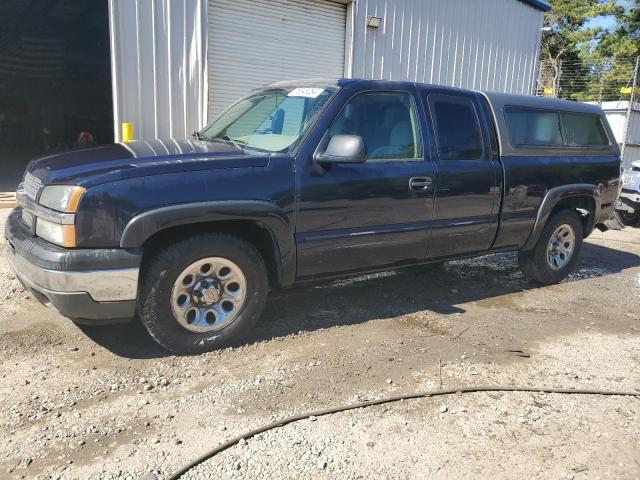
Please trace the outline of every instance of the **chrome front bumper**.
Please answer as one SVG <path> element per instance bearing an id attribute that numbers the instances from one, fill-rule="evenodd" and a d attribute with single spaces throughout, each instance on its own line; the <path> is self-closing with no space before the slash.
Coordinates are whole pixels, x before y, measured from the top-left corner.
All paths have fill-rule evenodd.
<path id="1" fill-rule="evenodd" d="M 66 249 L 52 244 L 34 236 L 21 220 L 21 209 L 17 208 L 9 216 L 5 225 L 6 251 L 5 257 L 21 283 L 37 300 L 78 323 L 109 324 L 131 319 L 135 316 L 139 273 L 142 256 L 142 251 L 118 249 Z"/>
<path id="2" fill-rule="evenodd" d="M 109 302 L 135 300 L 137 295 L 139 268 L 111 270 L 75 271 L 56 271 L 47 269 L 34 265 L 16 253 L 11 245 L 7 241 L 7 260 L 13 270 L 19 278 L 33 288 L 46 290 L 50 292 L 63 293 L 87 293 L 95 302 Z"/>

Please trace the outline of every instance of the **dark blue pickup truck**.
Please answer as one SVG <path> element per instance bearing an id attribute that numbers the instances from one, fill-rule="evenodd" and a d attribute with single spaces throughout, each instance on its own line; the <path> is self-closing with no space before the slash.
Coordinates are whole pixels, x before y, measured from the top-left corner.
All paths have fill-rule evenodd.
<path id="1" fill-rule="evenodd" d="M 583 239 L 610 217 L 619 189 L 620 161 L 618 148 L 602 111 L 594 106 L 565 101 L 479 92 L 413 83 L 355 80 L 307 80 L 277 83 L 258 90 L 233 105 L 191 139 L 141 141 L 63 153 L 31 161 L 17 195 L 18 205 L 5 225 L 9 260 L 19 278 L 37 299 L 77 322 L 102 323 L 139 317 L 152 336 L 165 347 L 176 352 L 201 352 L 221 347 L 245 335 L 261 315 L 268 291 L 319 279 L 353 275 L 494 252 L 518 251 L 521 268 L 528 277 L 545 285 L 561 281 L 577 262 Z"/>

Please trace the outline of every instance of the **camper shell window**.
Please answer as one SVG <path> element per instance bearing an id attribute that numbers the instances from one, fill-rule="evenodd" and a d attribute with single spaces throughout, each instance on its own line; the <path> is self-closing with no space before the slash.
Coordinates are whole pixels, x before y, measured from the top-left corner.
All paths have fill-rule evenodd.
<path id="1" fill-rule="evenodd" d="M 608 148 L 610 144 L 606 131 L 599 115 L 587 113 L 580 113 L 511 106 L 506 106 L 504 110 L 505 121 L 511 143 L 515 147 L 535 147 L 570 148 L 574 147 L 583 148 Z"/>

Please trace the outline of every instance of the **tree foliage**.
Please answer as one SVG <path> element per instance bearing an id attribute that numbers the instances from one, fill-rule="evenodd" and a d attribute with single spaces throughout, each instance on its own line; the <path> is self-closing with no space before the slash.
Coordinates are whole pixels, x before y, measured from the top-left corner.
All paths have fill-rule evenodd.
<path id="1" fill-rule="evenodd" d="M 605 58 L 635 58 L 640 56 L 640 2 L 636 1 L 629 9 L 619 8 L 617 12 L 617 21 L 616 26 L 609 35 L 604 36 L 598 44 L 596 50 L 598 54 Z"/>
<path id="2" fill-rule="evenodd" d="M 613 0 L 550 0 L 552 8 L 545 16 L 545 29 L 542 42 L 542 54 L 550 61 L 557 61 L 573 54 L 577 54 L 581 47 L 595 41 L 600 41 L 606 32 L 600 27 L 588 26 L 589 22 L 596 18 L 616 13 L 618 8 Z"/>
<path id="3" fill-rule="evenodd" d="M 553 95 L 580 100 L 592 100 L 598 98 L 612 98 L 620 95 L 620 86 L 629 80 L 632 73 L 634 63 L 633 58 L 640 55 L 640 0 L 636 0 L 631 3 L 627 0 L 549 0 L 552 8 L 545 16 L 545 27 L 543 33 L 541 51 L 541 71 L 542 87 Z M 613 28 L 604 28 L 599 21 L 608 17 L 616 20 Z"/>

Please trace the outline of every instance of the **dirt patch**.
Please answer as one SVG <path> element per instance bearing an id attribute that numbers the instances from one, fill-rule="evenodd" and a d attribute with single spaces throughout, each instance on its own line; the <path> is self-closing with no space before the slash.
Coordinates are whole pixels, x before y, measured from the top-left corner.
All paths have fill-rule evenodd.
<path id="1" fill-rule="evenodd" d="M 559 285 L 540 288 L 522 277 L 513 253 L 447 263 L 444 267 L 412 269 L 393 275 L 288 291 L 271 297 L 260 325 L 246 342 L 230 349 L 192 357 L 174 356 L 158 347 L 138 324 L 97 328 L 78 327 L 29 298 L 0 257 L 0 395 L 6 407 L 0 414 L 0 478 L 133 479 L 146 472 L 166 474 L 211 447 L 239 433 L 290 414 L 400 393 L 469 384 L 512 384 L 619 389 L 640 389 L 640 231 L 596 233 L 587 241 L 576 273 Z M 445 398 L 417 400 L 306 421 L 264 434 L 192 470 L 186 478 L 401 478 L 603 478 L 631 479 L 640 477 L 640 400 L 628 398 L 573 397 L 535 394 L 475 394 Z M 0 210 L 0 225 L 7 211 Z"/>

